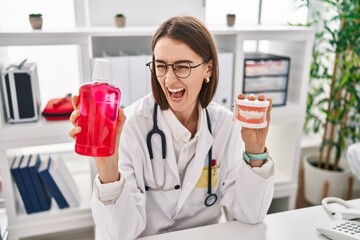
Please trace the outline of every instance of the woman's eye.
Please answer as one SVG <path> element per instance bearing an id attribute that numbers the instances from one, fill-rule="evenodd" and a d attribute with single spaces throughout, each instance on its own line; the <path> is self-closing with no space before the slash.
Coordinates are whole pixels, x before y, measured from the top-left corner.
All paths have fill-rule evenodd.
<path id="1" fill-rule="evenodd" d="M 160 69 L 164 69 L 167 67 L 165 65 L 161 64 L 155 66 L 157 67 L 155 68 Z"/>
<path id="2" fill-rule="evenodd" d="M 189 65 L 175 65 L 175 69 L 178 70 L 184 70 L 189 69 Z"/>

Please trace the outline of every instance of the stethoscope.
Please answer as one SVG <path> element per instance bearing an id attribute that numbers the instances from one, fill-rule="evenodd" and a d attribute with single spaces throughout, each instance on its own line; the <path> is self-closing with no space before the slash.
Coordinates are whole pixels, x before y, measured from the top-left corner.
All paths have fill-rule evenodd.
<path id="1" fill-rule="evenodd" d="M 154 176 L 154 182 L 157 188 L 151 188 L 147 186 L 145 188 L 146 191 L 152 190 L 155 191 L 165 191 L 176 190 L 180 189 L 180 185 L 176 185 L 172 187 L 165 188 L 166 178 L 166 138 L 164 132 L 158 128 L 157 121 L 157 108 L 158 106 L 155 102 L 153 113 L 153 127 L 150 131 L 147 136 L 147 146 L 151 162 L 152 169 Z M 153 162 L 153 153 L 152 148 L 151 139 L 154 134 L 159 134 L 161 139 L 162 157 L 164 163 L 163 172 L 163 176 L 164 180 L 161 186 L 158 182 L 156 171 Z M 209 207 L 215 204 L 217 200 L 217 196 L 214 192 L 213 194 L 211 185 L 212 179 L 212 146 L 211 146 L 208 153 L 208 183 L 207 196 L 204 202 L 205 206 Z M 212 135 L 210 118 L 207 109 L 206 109 L 207 125 L 210 132 Z"/>

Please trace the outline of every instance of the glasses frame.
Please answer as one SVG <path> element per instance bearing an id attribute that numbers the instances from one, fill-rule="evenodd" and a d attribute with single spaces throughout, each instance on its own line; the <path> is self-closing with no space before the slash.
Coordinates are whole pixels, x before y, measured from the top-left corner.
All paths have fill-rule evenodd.
<path id="1" fill-rule="evenodd" d="M 181 63 L 177 63 L 169 64 L 161 62 L 163 64 L 166 66 L 166 69 L 164 74 L 160 76 L 156 75 L 156 69 L 154 72 L 157 77 L 162 77 L 166 75 L 168 70 L 168 67 L 171 66 L 173 71 L 176 76 L 177 77 L 182 79 L 187 78 L 191 75 L 191 69 L 196 68 L 204 64 L 208 62 L 203 62 L 194 66 L 193 66 L 188 62 L 184 62 L 180 64 L 182 64 L 184 63 L 189 65 L 190 69 L 189 74 L 185 77 L 181 77 L 177 75 L 174 69 L 174 65 L 179 64 Z M 152 64 L 155 64 L 155 61 L 151 61 L 147 63 L 146 66 L 148 66 L 151 72 L 153 72 L 152 68 Z"/>

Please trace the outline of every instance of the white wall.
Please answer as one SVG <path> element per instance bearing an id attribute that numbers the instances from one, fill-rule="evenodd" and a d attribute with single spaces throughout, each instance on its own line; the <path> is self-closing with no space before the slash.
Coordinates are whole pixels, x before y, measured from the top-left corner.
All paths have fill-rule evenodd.
<path id="1" fill-rule="evenodd" d="M 114 26 L 114 17 L 116 13 L 123 13 L 126 17 L 126 26 L 132 26 L 136 25 L 141 26 L 151 26 L 158 25 L 170 17 L 183 14 L 195 16 L 205 21 L 205 9 L 204 0 L 130 0 L 89 0 L 90 20 L 90 25 L 95 26 Z"/>

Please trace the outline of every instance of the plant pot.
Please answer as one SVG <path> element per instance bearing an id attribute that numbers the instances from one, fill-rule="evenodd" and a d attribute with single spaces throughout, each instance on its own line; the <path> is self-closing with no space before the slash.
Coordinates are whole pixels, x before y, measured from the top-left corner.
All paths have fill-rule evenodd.
<path id="1" fill-rule="evenodd" d="M 41 29 L 42 27 L 43 22 L 42 17 L 29 17 L 29 20 L 31 25 L 33 29 Z"/>
<path id="2" fill-rule="evenodd" d="M 231 27 L 234 26 L 236 17 L 236 15 L 227 15 L 227 26 Z"/>
<path id="3" fill-rule="evenodd" d="M 115 17 L 115 23 L 117 27 L 121 28 L 125 26 L 126 21 L 125 17 Z"/>
<path id="4" fill-rule="evenodd" d="M 335 171 L 325 170 L 321 168 L 316 167 L 316 164 L 319 154 L 318 152 L 307 153 L 303 158 L 304 174 L 304 193 L 306 201 L 314 205 L 319 205 L 324 196 L 324 186 L 328 181 L 329 187 L 327 196 L 338 197 L 343 199 L 346 197 L 347 189 L 347 183 L 350 176 L 350 171 Z M 315 165 L 311 164 L 314 163 Z"/>

